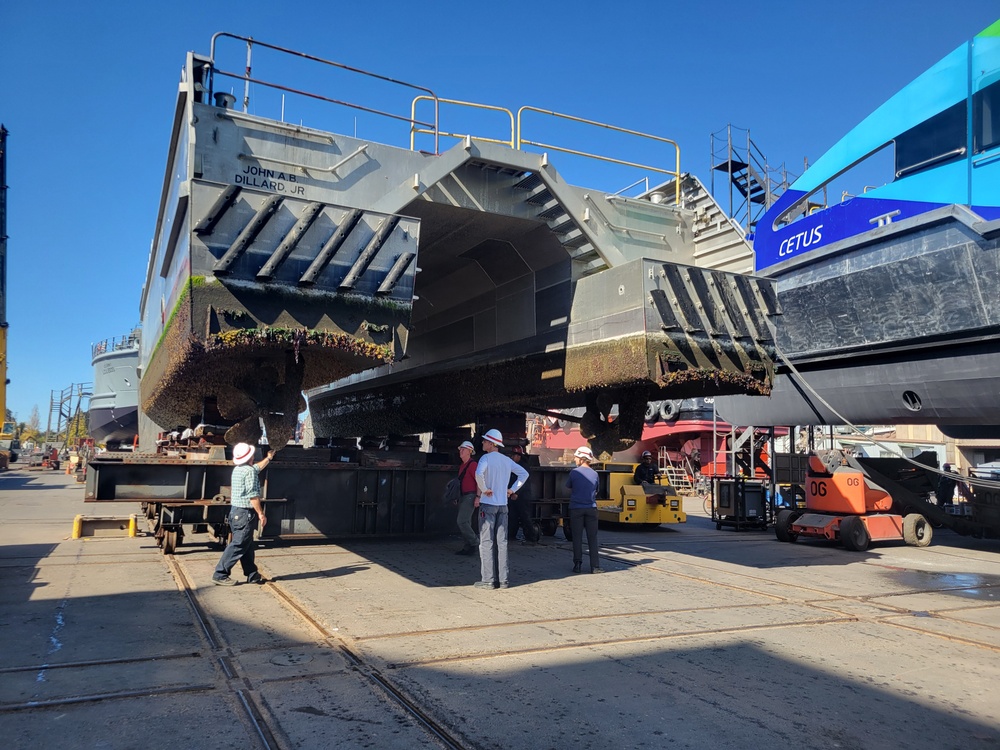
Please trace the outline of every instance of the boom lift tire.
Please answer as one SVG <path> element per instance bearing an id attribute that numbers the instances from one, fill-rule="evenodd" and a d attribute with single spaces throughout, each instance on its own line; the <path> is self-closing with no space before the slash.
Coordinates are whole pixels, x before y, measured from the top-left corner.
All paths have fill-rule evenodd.
<path id="1" fill-rule="evenodd" d="M 798 539 L 798 534 L 791 532 L 790 527 L 800 515 L 798 512 L 788 509 L 780 510 L 776 518 L 775 529 L 776 538 L 782 542 L 794 543 Z"/>
<path id="2" fill-rule="evenodd" d="M 857 516 L 848 516 L 841 521 L 840 526 L 840 538 L 845 549 L 862 552 L 868 548 L 870 541 L 870 537 L 863 521 Z"/>
<path id="3" fill-rule="evenodd" d="M 903 537 L 906 544 L 919 547 L 925 547 L 930 544 L 933 536 L 933 531 L 930 524 L 923 515 L 916 513 L 912 513 L 905 516 L 903 520 Z"/>

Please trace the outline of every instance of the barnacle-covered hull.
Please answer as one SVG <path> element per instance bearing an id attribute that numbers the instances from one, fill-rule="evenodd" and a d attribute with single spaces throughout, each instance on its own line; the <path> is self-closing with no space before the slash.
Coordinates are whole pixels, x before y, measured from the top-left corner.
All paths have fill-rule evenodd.
<path id="1" fill-rule="evenodd" d="M 245 115 L 202 101 L 199 66 L 189 55 L 185 86 L 181 87 L 164 191 L 141 305 L 144 334 L 140 356 L 140 408 L 150 423 L 140 440 L 149 449 L 153 431 L 208 419 L 231 425 L 226 439 L 256 442 L 262 421 L 270 441 L 279 446 L 291 436 L 299 414 L 305 407 L 302 391 L 402 356 L 410 320 L 419 231 L 417 220 L 340 204 L 335 180 L 308 180 L 309 160 L 327 162 L 340 156 L 325 136 L 281 123 Z M 275 166 L 268 157 L 303 152 L 303 165 L 294 168 Z"/>
<path id="2" fill-rule="evenodd" d="M 306 407 L 301 391 L 391 360 L 396 346 L 394 325 L 402 326 L 399 310 L 308 301 L 293 305 L 279 295 L 243 288 L 238 295 L 220 281 L 194 277 L 189 282 L 143 374 L 142 410 L 159 426 L 186 425 L 194 415 L 202 416 L 206 398 L 211 400 L 223 421 L 236 423 L 229 434 L 230 441 L 255 440 L 260 436 L 259 419 L 263 419 L 270 440 L 287 440 L 298 414 Z"/>
<path id="3" fill-rule="evenodd" d="M 674 398 L 743 393 L 768 394 L 773 375 L 766 311 L 775 309 L 770 284 L 750 277 L 641 259 L 577 281 L 568 296 L 552 288 L 533 295 L 532 304 L 565 321 L 555 332 L 533 336 L 479 353 L 408 368 L 408 360 L 389 368 L 379 368 L 313 391 L 308 394 L 314 429 L 318 435 L 381 435 L 432 431 L 480 420 L 488 415 L 587 406 L 582 431 L 596 448 L 613 452 L 640 438 L 647 402 L 668 393 Z M 731 305 L 738 297 L 747 299 L 744 306 Z M 421 340 L 415 335 L 411 346 L 418 349 Z M 620 418 L 611 420 L 614 405 Z"/>

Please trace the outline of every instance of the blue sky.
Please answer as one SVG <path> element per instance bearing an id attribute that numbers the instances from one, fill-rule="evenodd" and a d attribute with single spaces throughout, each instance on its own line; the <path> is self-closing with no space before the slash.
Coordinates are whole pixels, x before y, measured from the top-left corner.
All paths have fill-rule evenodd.
<path id="1" fill-rule="evenodd" d="M 536 106 L 670 138 L 682 146 L 682 169 L 710 182 L 710 134 L 732 124 L 748 129 L 771 163 L 784 162 L 797 173 L 804 159 L 815 161 L 849 129 L 917 75 L 1000 16 L 996 0 L 963 0 L 947 3 L 918 0 L 848 0 L 838 3 L 768 2 L 540 2 L 518 6 L 456 2 L 246 2 L 94 3 L 11 0 L 0 4 L 0 121 L 8 128 L 8 407 L 24 422 L 37 404 L 44 427 L 51 393 L 92 379 L 91 344 L 128 333 L 139 320 L 139 300 L 154 226 L 179 73 L 188 49 L 207 54 L 212 33 L 226 30 L 429 87 L 442 97 L 509 107 Z M 355 94 L 352 84 L 303 70 L 292 84 L 337 98 Z M 329 129 L 358 127 L 362 137 L 370 123 L 349 113 L 330 120 Z M 405 128 L 384 139 L 398 146 L 408 145 Z M 238 69 L 242 57 L 230 45 L 231 68 Z M 287 120 L 301 115 L 290 106 Z"/>

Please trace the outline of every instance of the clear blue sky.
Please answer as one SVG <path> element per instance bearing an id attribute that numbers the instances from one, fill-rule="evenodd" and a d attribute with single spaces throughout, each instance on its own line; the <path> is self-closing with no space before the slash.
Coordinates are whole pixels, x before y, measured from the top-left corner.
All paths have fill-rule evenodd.
<path id="1" fill-rule="evenodd" d="M 772 163 L 784 161 L 792 168 L 816 159 L 854 125 L 923 70 L 1000 17 L 997 0 L 846 0 L 836 3 L 771 2 L 538 2 L 520 5 L 455 2 L 190 2 L 58 2 L 11 0 L 0 4 L 0 121 L 8 128 L 8 407 L 24 422 L 37 404 L 44 427 L 51 393 L 92 379 L 91 343 L 128 333 L 139 320 L 139 300 L 156 216 L 177 83 L 186 50 L 208 53 L 212 33 L 227 30 L 430 87 L 441 97 L 513 107 L 532 105 L 668 137 L 682 145 L 682 168 L 709 183 L 709 135 L 730 123 L 746 128 Z M 323 88 L 323 82 L 303 79 L 300 88 Z M 405 133 L 393 145 L 406 146 Z"/>

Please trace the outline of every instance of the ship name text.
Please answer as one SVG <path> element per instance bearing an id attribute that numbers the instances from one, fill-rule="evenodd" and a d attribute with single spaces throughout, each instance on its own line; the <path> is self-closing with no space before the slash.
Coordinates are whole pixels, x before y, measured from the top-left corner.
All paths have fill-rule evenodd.
<path id="1" fill-rule="evenodd" d="M 304 186 L 296 184 L 296 175 L 278 170 L 266 169 L 259 166 L 250 164 L 243 171 L 234 176 L 234 184 L 264 189 L 279 193 L 286 193 L 292 195 L 304 195 Z"/>
<path id="2" fill-rule="evenodd" d="M 780 243 L 778 253 L 779 257 L 786 257 L 794 253 L 799 250 L 803 250 L 813 245 L 818 245 L 822 240 L 822 233 L 823 225 L 821 224 L 807 231 L 803 231 L 791 236 Z"/>

